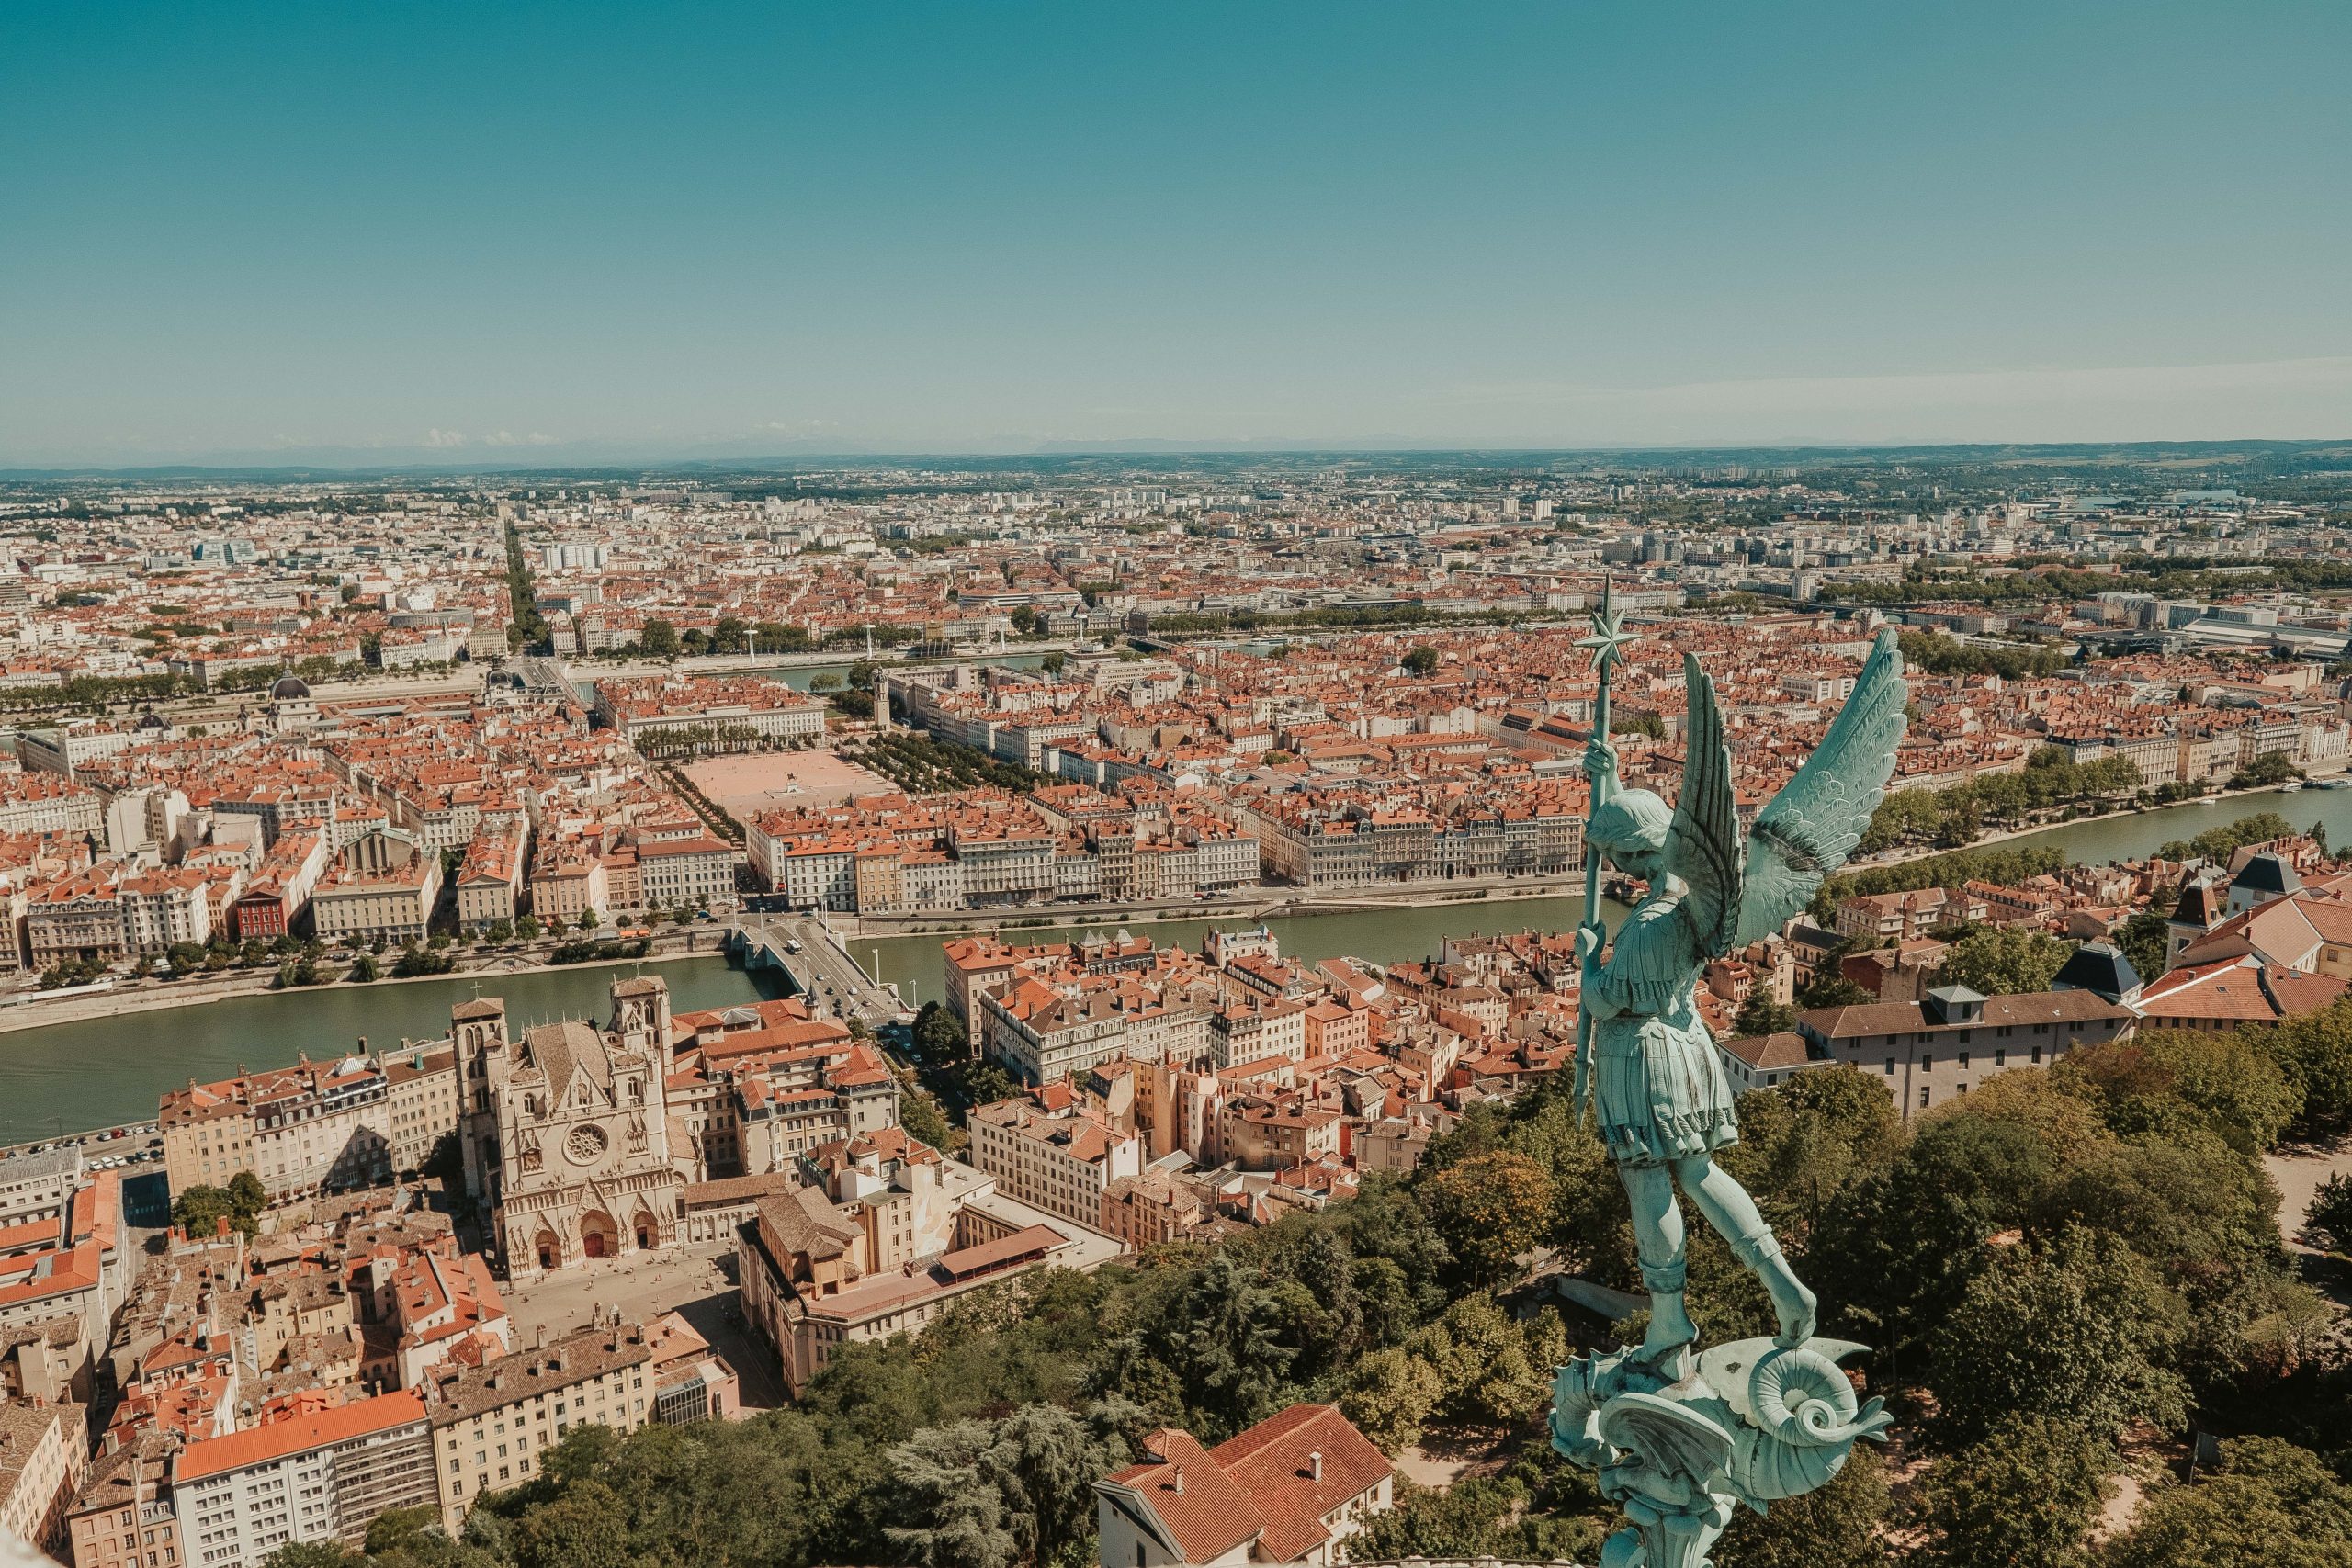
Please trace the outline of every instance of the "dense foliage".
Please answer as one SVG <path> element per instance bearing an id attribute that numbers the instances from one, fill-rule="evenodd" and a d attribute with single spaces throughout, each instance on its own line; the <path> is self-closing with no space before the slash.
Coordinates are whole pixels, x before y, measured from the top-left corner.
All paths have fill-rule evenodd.
<path id="1" fill-rule="evenodd" d="M 990 787 L 1020 792 L 1052 782 L 1047 776 L 1019 763 L 1005 761 L 975 748 L 901 729 L 875 737 L 854 755 L 854 760 L 914 795 Z"/>
<path id="2" fill-rule="evenodd" d="M 1874 853 L 1903 844 L 1928 844 L 1953 849 L 1965 848 L 1989 828 L 2013 826 L 2057 807 L 2111 803 L 2132 796 L 2144 781 L 2137 766 L 2125 757 L 2110 756 L 2078 764 L 2058 747 L 2042 747 L 2031 756 L 2023 771 L 1985 774 L 1940 791 L 1904 790 L 1888 795 L 1874 812 L 1860 846 L 1862 853 Z"/>

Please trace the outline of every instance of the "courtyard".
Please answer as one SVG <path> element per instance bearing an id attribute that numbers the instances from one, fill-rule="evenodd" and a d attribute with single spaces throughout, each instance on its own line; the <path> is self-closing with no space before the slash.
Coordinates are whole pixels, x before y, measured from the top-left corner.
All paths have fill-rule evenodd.
<path id="1" fill-rule="evenodd" d="M 827 749 L 707 757 L 686 765 L 682 772 L 707 798 L 741 822 L 763 811 L 805 807 L 825 807 L 855 795 L 888 792 L 894 787 L 888 780 Z"/>
<path id="2" fill-rule="evenodd" d="M 786 1402 L 774 1354 L 744 1323 L 738 1309 L 732 1242 L 591 1261 L 537 1282 L 506 1288 L 516 1347 L 528 1345 L 542 1327 L 549 1338 L 587 1326 L 616 1307 L 625 1321 L 649 1323 L 673 1309 L 736 1371 L 745 1412 L 775 1408 Z"/>

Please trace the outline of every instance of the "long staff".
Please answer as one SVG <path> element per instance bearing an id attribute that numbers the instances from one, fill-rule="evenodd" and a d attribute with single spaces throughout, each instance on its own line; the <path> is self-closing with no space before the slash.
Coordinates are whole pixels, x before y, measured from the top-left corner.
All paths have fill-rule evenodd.
<path id="1" fill-rule="evenodd" d="M 1593 738 L 1605 743 L 1610 736 L 1611 677 L 1623 645 L 1632 640 L 1622 629 L 1622 615 L 1613 604 L 1613 583 L 1605 580 L 1601 604 L 1591 615 L 1593 633 L 1577 640 L 1576 647 L 1590 649 L 1598 678 L 1598 694 L 1593 712 L 1591 731 Z M 1572 1093 L 1579 1120 L 1589 1097 L 1594 1017 L 1589 992 L 1580 978 L 1579 1006 Z M 1585 834 L 1586 874 L 1583 922 L 1589 927 L 1600 920 L 1602 855 L 1593 834 L 1601 798 L 1597 780 L 1593 780 Z"/>

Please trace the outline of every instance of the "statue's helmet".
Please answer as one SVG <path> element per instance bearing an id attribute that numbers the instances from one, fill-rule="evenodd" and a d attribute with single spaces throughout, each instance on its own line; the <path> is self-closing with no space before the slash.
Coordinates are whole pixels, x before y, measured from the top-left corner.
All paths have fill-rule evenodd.
<path id="1" fill-rule="evenodd" d="M 1636 789 L 1619 792 L 1597 810 L 1590 829 L 1591 841 L 1605 853 L 1637 850 L 1656 853 L 1664 850 L 1672 822 L 1672 812 L 1662 798 L 1651 791 Z"/>

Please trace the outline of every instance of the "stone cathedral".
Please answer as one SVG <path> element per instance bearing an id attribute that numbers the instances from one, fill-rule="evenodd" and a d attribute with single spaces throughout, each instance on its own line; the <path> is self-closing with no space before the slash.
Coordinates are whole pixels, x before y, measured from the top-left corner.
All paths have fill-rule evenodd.
<path id="1" fill-rule="evenodd" d="M 684 1177 L 672 1160 L 664 1081 L 671 1022 L 667 983 L 657 976 L 617 979 L 611 987 L 613 1019 L 607 1029 L 575 1020 L 541 1024 L 511 1037 L 503 1000 L 484 998 L 454 1008 L 452 1021 L 462 1096 L 461 1139 L 469 1195 L 491 1208 L 493 1239 L 510 1280 L 528 1280 L 594 1259 L 667 1247 L 678 1239 Z"/>

